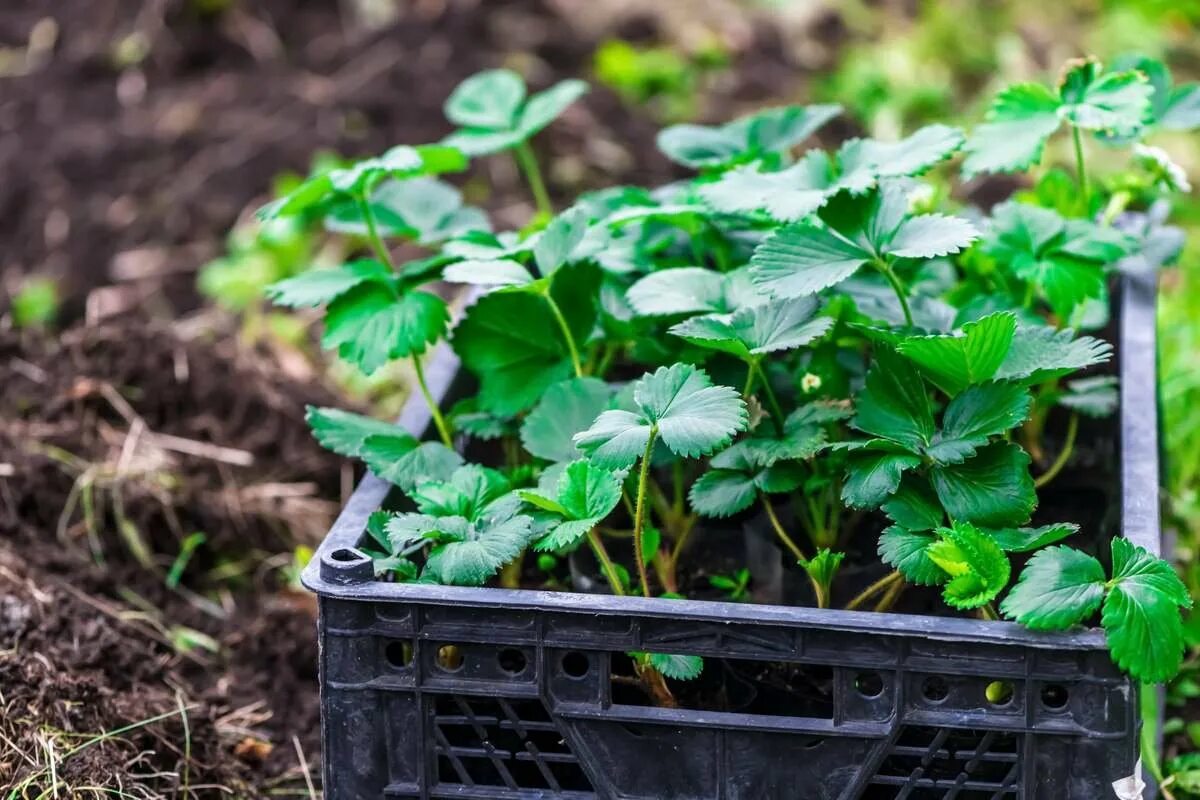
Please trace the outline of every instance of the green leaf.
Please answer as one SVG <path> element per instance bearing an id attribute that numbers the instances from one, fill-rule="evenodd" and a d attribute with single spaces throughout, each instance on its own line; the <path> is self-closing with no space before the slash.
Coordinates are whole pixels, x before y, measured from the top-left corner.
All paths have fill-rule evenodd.
<path id="1" fill-rule="evenodd" d="M 972 132 L 964 147 L 967 155 L 962 167 L 964 177 L 969 178 L 981 172 L 1009 172 L 1022 171 L 1039 162 L 1047 139 L 1058 129 L 1060 122 L 1058 113 L 1059 99 L 1049 88 L 1036 83 L 1019 83 L 1007 87 L 996 96 L 986 116 L 987 121 Z"/>
<path id="2" fill-rule="evenodd" d="M 685 124 L 671 126 L 660 132 L 657 138 L 657 146 L 667 157 L 679 164 L 695 169 L 720 167 L 750 160 L 759 156 L 783 152 L 797 145 L 842 111 L 839 105 L 815 105 L 809 107 L 795 106 L 767 109 L 720 126 Z"/>
<path id="3" fill-rule="evenodd" d="M 697 679 L 703 671 L 704 663 L 702 657 L 689 655 L 676 655 L 649 653 L 647 657 L 649 664 L 664 676 L 671 679 L 684 681 Z"/>
<path id="4" fill-rule="evenodd" d="M 990 536 L 967 523 L 955 522 L 952 528 L 940 528 L 937 532 L 940 538 L 926 549 L 926 556 L 951 577 L 944 587 L 943 597 L 948 604 L 960 610 L 980 607 L 992 601 L 1007 585 L 1011 572 L 1011 566 L 1007 557 Z"/>
<path id="5" fill-rule="evenodd" d="M 499 471 L 473 464 L 457 467 L 447 480 L 431 479 L 421 479 L 408 494 L 421 513 L 434 516 L 460 516 L 472 521 L 478 519 L 488 505 L 510 491 L 511 485 L 508 479 Z"/>
<path id="6" fill-rule="evenodd" d="M 883 142 L 871 139 L 857 139 L 846 142 L 839 153 L 843 174 L 859 169 L 868 169 L 879 177 L 903 177 L 920 175 L 939 163 L 953 156 L 964 144 L 965 136 L 960 129 L 940 124 L 934 124 L 923 127 L 907 137 L 894 142 Z"/>
<path id="7" fill-rule="evenodd" d="M 337 350 L 340 357 L 359 367 L 365 374 L 371 374 L 390 359 L 420 354 L 445 334 L 449 321 L 449 314 L 445 301 L 433 294 L 417 290 L 399 293 L 391 287 L 377 282 L 367 282 L 350 289 L 331 302 L 327 309 L 322 343 L 324 347 Z"/>
<path id="8" fill-rule="evenodd" d="M 776 462 L 769 453 L 758 447 L 750 440 L 742 440 L 711 458 L 710 469 L 694 482 L 689 493 L 690 506 L 698 513 L 707 517 L 728 517 L 751 506 L 760 493 L 767 494 L 792 492 L 801 486 L 804 476 L 804 468 L 792 461 Z"/>
<path id="9" fill-rule="evenodd" d="M 416 446 L 417 441 L 409 432 L 400 426 L 358 414 L 333 408 L 324 408 L 306 405 L 306 420 L 316 439 L 325 448 L 345 457 L 361 457 L 366 438 L 373 436 L 385 436 L 407 443 L 410 449 Z"/>
<path id="10" fill-rule="evenodd" d="M 918 467 L 921 463 L 920 457 L 912 454 L 864 449 L 852 455 L 847 465 L 846 479 L 842 487 L 841 496 L 845 504 L 858 508 L 875 508 L 897 492 L 905 471 Z"/>
<path id="11" fill-rule="evenodd" d="M 694 317 L 672 327 L 667 331 L 699 346 L 728 353 L 747 361 L 755 356 L 792 349 L 808 344 L 825 335 L 832 327 L 835 320 L 831 317 L 816 317 L 819 305 L 815 297 L 776 300 L 739 310 L 727 321 L 718 317 L 704 316 Z"/>
<path id="12" fill-rule="evenodd" d="M 369 469 L 381 478 L 398 486 L 406 492 L 411 491 L 420 482 L 430 480 L 447 480 L 463 462 L 462 457 L 452 450 L 437 442 L 426 442 L 417 444 L 396 436 L 371 435 L 364 440 L 359 455 Z"/>
<path id="13" fill-rule="evenodd" d="M 439 531 L 446 541 L 432 548 L 422 573 L 422 579 L 430 579 L 442 584 L 451 585 L 480 586 L 521 554 L 528 545 L 534 534 L 531 517 L 522 515 L 497 520 L 485 519 L 455 531 Z"/>
<path id="14" fill-rule="evenodd" d="M 534 247 L 534 257 L 541 275 L 548 276 L 565 264 L 582 241 L 588 229 L 588 217 L 582 208 L 572 208 L 555 217 L 542 232 Z"/>
<path id="15" fill-rule="evenodd" d="M 574 546 L 593 528 L 607 517 L 620 502 L 622 489 L 620 481 L 614 474 L 583 459 L 568 464 L 558 481 L 554 497 L 550 498 L 533 491 L 520 491 L 521 498 L 557 515 L 559 519 L 536 545 L 538 550 L 559 550 Z"/>
<path id="16" fill-rule="evenodd" d="M 1002 603 L 1001 609 L 1004 614 L 1028 627 L 1038 630 L 1060 630 L 1085 621 L 1099 609 L 1105 593 L 1105 576 L 1101 563 L 1091 556 L 1067 546 L 1046 547 L 1033 555 L 1023 570 L 1016 584 Z"/>
<path id="17" fill-rule="evenodd" d="M 653 431 L 671 451 L 680 456 L 694 458 L 707 455 L 725 446 L 737 432 L 744 430 L 747 422 L 746 406 L 736 391 L 726 386 L 713 386 L 706 372 L 686 364 L 675 364 L 646 375 L 634 384 L 634 400 L 638 411 L 611 410 L 601 413 L 589 429 L 574 436 L 574 443 L 599 465 L 610 467 L 628 467 L 635 463 L 647 446 Z"/>
<path id="18" fill-rule="evenodd" d="M 684 267 L 656 271 L 640 279 L 629 288 L 626 297 L 638 316 L 668 316 L 686 314 L 727 314 L 747 305 L 764 302 L 766 298 L 751 283 L 749 270 L 741 269 L 724 274 L 700 267 Z"/>
<path id="19" fill-rule="evenodd" d="M 569 79 L 560 82 L 548 89 L 532 96 L 522 109 L 517 127 L 525 138 L 530 138 L 545 128 L 569 106 L 589 91 L 588 84 L 581 80 Z"/>
<path id="20" fill-rule="evenodd" d="M 495 69 L 481 72 L 469 77 L 456 87 L 445 102 L 444 113 L 451 122 L 462 127 L 492 129 L 507 129 L 515 127 L 517 115 L 525 99 L 526 89 L 523 79 L 513 71 L 505 69 Z"/>
<path id="21" fill-rule="evenodd" d="M 823 587 L 827 591 L 835 578 L 846 553 L 832 551 L 826 548 L 822 548 L 810 559 L 803 559 L 799 561 L 800 566 L 804 569 L 814 583 Z"/>
<path id="22" fill-rule="evenodd" d="M 904 337 L 896 346 L 899 352 L 916 363 L 936 386 L 952 396 L 964 390 L 968 385 L 985 381 L 993 377 L 1008 353 L 1016 330 L 1016 316 L 1011 312 L 997 312 L 964 325 L 961 331 L 946 335 Z"/>
<path id="23" fill-rule="evenodd" d="M 1103 375 L 1079 379 L 1068 382 L 1066 391 L 1057 400 L 1058 404 L 1093 418 L 1102 418 L 1110 416 L 1116 409 L 1119 403 L 1118 382 L 1116 376 L 1107 376 Z"/>
<path id="24" fill-rule="evenodd" d="M 481 441 L 491 441 L 517 433 L 514 417 L 499 415 L 479 410 L 475 397 L 468 397 L 455 403 L 448 416 L 452 429 Z"/>
<path id="25" fill-rule="evenodd" d="M 471 307 L 454 331 L 453 344 L 464 365 L 480 379 L 479 404 L 482 409 L 502 415 L 512 415 L 532 407 L 552 385 L 571 374 L 571 359 L 558 323 L 543 297 L 520 293 L 494 293 L 481 298 Z M 582 344 L 591 332 L 596 318 L 595 289 L 598 274 L 595 269 L 580 265 L 556 272 L 550 291 L 561 310 L 576 341 Z"/>
<path id="26" fill-rule="evenodd" d="M 1030 458 L 1019 446 L 1005 442 L 997 442 L 980 449 L 975 456 L 959 464 L 934 466 L 930 473 L 931 483 L 950 519 L 996 528 L 1024 525 L 1029 520 L 1037 501 L 1033 480 L 1028 471 Z"/>
<path id="27" fill-rule="evenodd" d="M 1035 551 L 1056 543 L 1078 531 L 1079 525 L 1072 523 L 1058 523 L 1032 528 L 1008 528 L 988 531 L 1001 549 L 1007 552 L 1028 552 Z"/>
<path id="28" fill-rule="evenodd" d="M 313 307 L 328 303 L 363 283 L 374 281 L 390 284 L 391 272 L 384 264 L 373 260 L 360 260 L 347 263 L 335 268 L 310 270 L 268 286 L 265 291 L 267 297 L 277 304 L 289 307 Z"/>
<path id="29" fill-rule="evenodd" d="M 1105 132 L 1120 138 L 1135 135 L 1152 117 L 1151 98 L 1154 90 L 1145 75 L 1136 71 L 1102 73 L 1099 62 L 1089 59 L 1077 61 L 1064 76 L 1060 84 L 1061 107 L 1058 112 L 1061 118 L 1083 129 Z"/>
<path id="30" fill-rule="evenodd" d="M 929 532 L 910 531 L 899 525 L 892 525 L 882 532 L 878 546 L 878 553 L 883 562 L 891 566 L 902 574 L 907 582 L 917 585 L 936 585 L 945 581 L 945 573 L 928 555 L 928 548 L 937 541 L 937 537 Z"/>
<path id="31" fill-rule="evenodd" d="M 909 475 L 903 479 L 899 489 L 881 508 L 898 526 L 907 531 L 930 531 L 942 526 L 944 521 L 944 513 L 938 500 L 927 481 L 915 476 Z"/>
<path id="32" fill-rule="evenodd" d="M 755 250 L 750 261 L 754 281 L 763 290 L 780 297 L 801 297 L 814 294 L 839 283 L 852 275 L 869 260 L 870 254 L 862 248 L 829 229 L 805 223 L 775 229 Z"/>
<path id="33" fill-rule="evenodd" d="M 520 435 L 522 445 L 532 455 L 553 462 L 570 461 L 579 457 L 580 452 L 571 439 L 575 434 L 588 428 L 598 415 L 608 407 L 613 393 L 610 387 L 601 380 L 590 378 L 572 378 L 549 387 L 522 425 Z"/>
<path id="34" fill-rule="evenodd" d="M 931 443 L 934 433 L 933 411 L 923 381 L 913 365 L 888 348 L 877 348 L 875 363 L 867 374 L 865 386 L 855 400 L 856 413 L 852 425 L 863 432 L 895 442 L 913 453 L 920 453 Z"/>
<path id="35" fill-rule="evenodd" d="M 936 462 L 943 464 L 959 463 L 975 455 L 977 449 L 987 444 L 989 437 L 1001 434 L 1020 424 L 1029 414 L 1033 398 L 1022 384 L 1003 382 L 990 382 L 971 386 L 955 397 L 946 408 L 941 428 L 927 452 Z"/>
<path id="36" fill-rule="evenodd" d="M 1048 326 L 1021 326 L 1016 331 L 1007 355 L 995 375 L 996 379 L 1021 380 L 1030 385 L 1061 377 L 1075 371 L 1106 362 L 1111 358 L 1112 348 L 1109 343 L 1088 336 L 1076 337 L 1073 330 L 1057 330 Z"/>
<path id="37" fill-rule="evenodd" d="M 404 237 L 425 245 L 432 245 L 472 231 L 490 231 L 490 223 L 483 211 L 477 208 L 464 206 L 461 193 L 452 185 L 436 179 L 419 177 L 405 180 L 390 180 L 382 182 L 372 193 L 369 204 L 379 235 Z M 359 203 L 346 201 L 334 207 L 325 220 L 326 228 L 333 232 L 367 237 L 369 230 Z"/>

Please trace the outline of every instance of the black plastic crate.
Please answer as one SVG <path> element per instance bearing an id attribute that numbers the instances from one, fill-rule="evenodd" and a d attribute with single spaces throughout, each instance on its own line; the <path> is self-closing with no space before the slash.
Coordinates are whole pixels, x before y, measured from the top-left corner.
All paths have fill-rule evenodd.
<path id="1" fill-rule="evenodd" d="M 1111 664 L 1100 629 L 1040 635 L 1008 622 L 761 605 L 399 584 L 373 581 L 371 561 L 357 550 L 368 516 L 385 502 L 391 486 L 370 475 L 360 485 L 304 574 L 304 584 L 320 596 L 321 689 L 326 800 L 393 798 L 723 800 L 1095 800 L 1116 797 L 1111 783 L 1134 772 L 1138 754 L 1137 687 Z M 1160 552 L 1154 298 L 1154 276 L 1125 277 L 1119 292 L 1117 364 L 1122 383 L 1119 428 L 1120 525 L 1124 536 L 1155 553 Z M 787 714 L 660 708 L 629 702 L 612 679 L 630 650 L 705 655 L 707 669 L 744 677 L 759 663 L 786 664 L 787 692 L 801 699 Z M 446 392 L 458 368 L 445 352 L 432 359 L 426 374 L 438 396 Z M 410 431 L 424 431 L 429 416 L 418 398 L 401 418 Z"/>

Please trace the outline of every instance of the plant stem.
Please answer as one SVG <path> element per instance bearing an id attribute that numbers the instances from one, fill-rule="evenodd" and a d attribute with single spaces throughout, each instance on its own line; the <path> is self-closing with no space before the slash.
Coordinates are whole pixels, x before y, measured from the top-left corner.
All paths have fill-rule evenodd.
<path id="1" fill-rule="evenodd" d="M 1084 154 L 1081 131 L 1077 125 L 1071 125 L 1078 183 L 1083 216 L 1087 217 L 1090 211 L 1089 190 L 1085 167 Z"/>
<path id="2" fill-rule="evenodd" d="M 845 606 L 846 610 L 853 610 L 859 607 L 872 597 L 877 594 L 891 588 L 893 584 L 899 581 L 903 581 L 903 575 L 897 571 L 893 572 L 873 583 L 865 589 Z"/>
<path id="3" fill-rule="evenodd" d="M 412 359 L 418 384 L 430 411 L 435 426 L 444 445 L 448 448 L 453 449 L 453 442 L 448 425 L 443 417 L 439 408 L 428 388 L 424 374 L 419 354 L 414 353 Z"/>
<path id="4" fill-rule="evenodd" d="M 783 412 L 779 401 L 772 388 L 768 377 L 762 367 L 760 359 L 752 361 L 752 370 L 758 374 L 762 386 L 768 402 L 768 408 L 781 435 L 784 431 L 784 424 L 786 416 Z"/>
<path id="5" fill-rule="evenodd" d="M 887 261 L 880 258 L 875 260 L 875 265 L 887 280 L 893 289 L 899 301 L 907 327 L 914 327 L 914 322 L 906 295 L 906 288 Z"/>
<path id="6" fill-rule="evenodd" d="M 795 542 L 788 534 L 778 518 L 767 495 L 760 494 L 762 505 L 771 524 L 776 534 L 784 544 L 788 548 L 798 561 L 807 559 L 803 552 Z"/>
<path id="7" fill-rule="evenodd" d="M 899 581 L 892 586 L 877 603 L 873 609 L 876 612 L 885 612 L 890 610 L 903 592 L 907 585 L 904 581 Z"/>
<path id="8" fill-rule="evenodd" d="M 621 596 L 625 594 L 624 590 L 614 565 L 596 529 L 594 528 L 587 533 L 589 543 L 615 595 Z"/>
<path id="9" fill-rule="evenodd" d="M 658 431 L 656 426 L 652 426 L 640 467 L 636 498 L 634 522 L 634 539 L 635 559 L 643 595 L 647 598 L 651 596 L 645 561 L 642 535 L 645 515 L 645 499 L 650 462 Z"/>
<path id="10" fill-rule="evenodd" d="M 569 352 L 576 377 L 584 377 L 584 371 L 577 346 L 566 319 L 557 303 L 553 298 L 548 287 L 542 294 L 556 320 L 561 331 Z"/>
<path id="11" fill-rule="evenodd" d="M 364 189 L 363 195 L 358 198 L 358 204 L 367 226 L 368 242 L 379 260 L 391 270 L 395 269 L 389 252 L 378 232 L 377 225 L 369 200 L 370 186 Z"/>
<path id="12" fill-rule="evenodd" d="M 1079 423 L 1079 416 L 1077 412 L 1073 412 L 1070 417 L 1066 435 L 1062 448 L 1055 460 L 1047 470 L 1034 481 L 1035 489 L 1040 489 L 1049 483 L 1058 475 L 1068 462 L 1072 453 L 1077 436 Z"/>
<path id="13" fill-rule="evenodd" d="M 553 207 L 543 180 L 536 156 L 527 142 L 521 142 L 514 150 L 514 156 L 529 185 L 539 212 L 547 216 L 553 216 Z"/>

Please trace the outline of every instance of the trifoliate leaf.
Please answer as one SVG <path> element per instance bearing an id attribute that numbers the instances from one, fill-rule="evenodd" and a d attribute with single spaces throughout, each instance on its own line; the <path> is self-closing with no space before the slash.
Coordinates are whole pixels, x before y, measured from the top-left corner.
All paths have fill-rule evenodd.
<path id="1" fill-rule="evenodd" d="M 744 360 L 770 353 L 793 349 L 810 343 L 826 334 L 834 324 L 834 318 L 816 316 L 820 305 L 814 296 L 796 299 L 781 299 L 738 310 L 727 320 L 712 316 L 700 316 L 689 319 L 670 328 L 668 332 L 699 346 L 728 353 Z"/>
<path id="2" fill-rule="evenodd" d="M 443 144 L 455 147 L 471 156 L 484 155 L 510 149 L 529 139 L 544 128 L 587 91 L 587 84 L 577 80 L 562 81 L 549 89 L 526 98 L 526 88 L 523 79 L 511 70 L 497 69 L 479 73 L 467 79 L 454 90 L 446 102 L 444 109 L 447 118 L 461 128 L 443 140 Z"/>
<path id="3" fill-rule="evenodd" d="M 540 550 L 559 550 L 573 546 L 613 511 L 621 499 L 621 483 L 614 474 L 585 460 L 579 460 L 568 464 L 558 481 L 553 498 L 536 492 L 524 491 L 519 493 L 522 499 L 555 514 L 557 518 L 545 535 L 535 546 Z"/>
<path id="4" fill-rule="evenodd" d="M 993 377 L 1009 352 L 1016 328 L 1016 316 L 1010 312 L 996 312 L 963 326 L 960 332 L 947 335 L 911 336 L 900 339 L 895 347 L 899 352 L 916 363 L 936 386 L 952 396 L 964 390 L 968 385 L 988 380 Z"/>
<path id="5" fill-rule="evenodd" d="M 851 174 L 860 170 L 868 170 L 879 177 L 902 177 L 919 175 L 952 156 L 964 145 L 965 137 L 960 129 L 940 124 L 934 124 L 923 127 L 907 137 L 894 142 L 886 142 L 870 139 L 857 139 L 846 142 L 838 154 L 843 174 Z"/>
<path id="6" fill-rule="evenodd" d="M 541 275 L 548 276 L 565 264 L 582 241 L 588 229 L 588 219 L 583 209 L 572 208 L 555 217 L 542 232 L 533 249 L 535 261 Z"/>
<path id="7" fill-rule="evenodd" d="M 972 132 L 964 147 L 967 156 L 962 165 L 964 177 L 970 178 L 979 173 L 1022 171 L 1039 162 L 1047 139 L 1057 130 L 1060 124 L 1058 113 L 1059 99 L 1055 93 L 1043 85 L 1032 83 L 1019 83 L 1007 87 L 996 96 L 986 116 L 986 121 Z"/>
<path id="8" fill-rule="evenodd" d="M 380 436 L 391 437 L 407 444 L 410 450 L 418 442 L 407 430 L 397 425 L 339 409 L 306 406 L 306 420 L 316 439 L 323 447 L 345 457 L 358 457 L 362 455 L 364 442 L 369 436 Z"/>
<path id="9" fill-rule="evenodd" d="M 1064 75 L 1060 83 L 1061 106 L 1058 113 L 1061 118 L 1080 128 L 1109 133 L 1119 138 L 1135 135 L 1152 117 L 1151 99 L 1153 88 L 1145 75 L 1136 71 L 1114 72 L 1103 73 L 1099 62 L 1088 59 L 1077 61 Z"/>
<path id="10" fill-rule="evenodd" d="M 1085 621 L 1099 609 L 1105 593 L 1105 576 L 1101 563 L 1091 556 L 1067 546 L 1055 546 L 1046 548 L 1035 553 L 1023 570 L 1016 585 L 1009 593 L 1001 605 L 1002 613 L 1034 630 L 1060 630 Z"/>
<path id="11" fill-rule="evenodd" d="M 324 347 L 337 350 L 341 358 L 357 366 L 366 374 L 370 374 L 391 359 L 421 354 L 444 334 L 450 321 L 446 302 L 436 295 L 418 290 L 401 291 L 384 284 L 372 281 L 361 284 L 338 296 L 327 308 L 322 343 Z"/>
<path id="12" fill-rule="evenodd" d="M 638 411 L 611 410 L 601 413 L 589 429 L 574 436 L 574 443 L 599 465 L 610 467 L 629 467 L 641 456 L 654 432 L 674 454 L 692 458 L 707 455 L 725 446 L 735 434 L 745 428 L 747 420 L 746 405 L 735 390 L 726 386 L 713 386 L 706 372 L 686 364 L 675 364 L 646 375 L 634 384 L 634 399 Z"/>
<path id="13" fill-rule="evenodd" d="M 815 105 L 810 107 L 795 106 L 767 109 L 720 126 L 684 124 L 669 127 L 660 132 L 657 139 L 658 148 L 669 158 L 677 163 L 694 169 L 715 168 L 752 160 L 760 156 L 783 152 L 800 143 L 840 112 L 840 105 Z"/>
<path id="14" fill-rule="evenodd" d="M 428 479 L 420 480 L 414 489 L 408 493 L 421 513 L 434 516 L 460 516 L 472 521 L 478 519 L 488 505 L 510 491 L 511 483 L 503 474 L 496 470 L 473 464 L 467 464 L 454 470 L 448 480 Z"/>
<path id="15" fill-rule="evenodd" d="M 895 442 L 913 453 L 920 453 L 932 440 L 934 433 L 933 413 L 925 386 L 917 370 L 911 363 L 887 348 L 879 348 L 876 353 L 876 361 L 868 373 L 864 388 L 857 397 L 855 403 L 856 413 L 851 426 L 866 433 Z"/>
<path id="16" fill-rule="evenodd" d="M 996 379 L 1021 380 L 1030 385 L 1061 377 L 1075 371 L 1106 362 L 1111 358 L 1112 347 L 1109 343 L 1087 336 L 1076 337 L 1073 330 L 1057 330 L 1048 326 L 1020 326 L 1016 331 L 1008 353 L 995 375 Z"/>
<path id="17" fill-rule="evenodd" d="M 998 441 L 980 449 L 975 456 L 959 464 L 934 466 L 930 472 L 931 483 L 950 519 L 996 528 L 1024 525 L 1029 520 L 1037 501 L 1033 480 L 1028 471 L 1030 458 L 1018 445 Z"/>
<path id="18" fill-rule="evenodd" d="M 522 293 L 493 293 L 482 298 L 471 307 L 454 331 L 453 345 L 466 367 L 480 378 L 481 386 L 478 399 L 481 408 L 502 415 L 512 415 L 532 407 L 550 386 L 571 374 L 571 361 L 568 348 L 557 320 L 543 297 Z M 596 318 L 595 289 L 599 271 L 584 264 L 556 272 L 550 291 L 560 309 L 577 344 L 582 345 L 590 334 Z"/>
<path id="19" fill-rule="evenodd" d="M 797 222 L 820 208 L 839 191 L 863 192 L 875 183 L 876 173 L 869 167 L 846 174 L 840 173 L 838 164 L 821 150 L 810 150 L 794 165 L 778 172 L 763 172 L 760 165 L 740 167 L 725 173 L 718 181 L 701 185 L 698 191 L 703 200 L 713 209 L 728 214 L 750 214 L 761 211 L 777 221 Z"/>
<path id="20" fill-rule="evenodd" d="M 977 448 L 984 446 L 991 436 L 1001 434 L 1019 425 L 1029 414 L 1033 398 L 1022 384 L 1005 382 L 990 382 L 970 386 L 950 402 L 943 416 L 942 426 L 927 451 L 928 455 L 940 464 L 959 463 L 975 455 Z"/>
<path id="21" fill-rule="evenodd" d="M 480 586 L 525 550 L 533 535 L 532 518 L 520 515 L 500 520 L 484 519 L 453 531 L 437 531 L 440 542 L 431 549 L 421 577 L 448 585 Z"/>
<path id="22" fill-rule="evenodd" d="M 1056 543 L 1078 531 L 1079 525 L 1072 523 L 1059 523 L 1033 528 L 1007 528 L 987 531 L 1002 550 L 1008 552 L 1032 552 Z"/>
<path id="23" fill-rule="evenodd" d="M 907 582 L 917 585 L 935 585 L 944 582 L 946 577 L 941 568 L 928 556 L 927 549 L 938 540 L 933 533 L 908 530 L 899 525 L 892 525 L 882 532 L 878 546 L 878 553 L 882 561 L 900 572 Z"/>
<path id="24" fill-rule="evenodd" d="M 1095 376 L 1068 381 L 1066 390 L 1057 400 L 1058 404 L 1091 417 L 1100 418 L 1110 416 L 1116 409 L 1119 403 L 1118 382 L 1116 376 Z"/>
<path id="25" fill-rule="evenodd" d="M 446 480 L 463 462 L 462 457 L 439 442 L 425 442 L 414 446 L 412 442 L 394 436 L 372 435 L 364 439 L 359 456 L 373 473 L 409 492 L 419 483 L 428 480 Z"/>
<path id="26" fill-rule="evenodd" d="M 786 493 L 796 490 L 803 482 L 804 468 L 792 461 L 776 461 L 747 439 L 735 444 L 713 457 L 710 462 L 710 469 L 694 482 L 689 493 L 692 508 L 699 514 L 709 517 L 728 517 L 751 506 L 760 494 Z"/>
<path id="27" fill-rule="evenodd" d="M 674 680 L 693 680 L 699 677 L 703 670 L 704 663 L 702 657 L 689 655 L 675 655 L 650 653 L 646 655 L 650 665 L 664 676 Z"/>
<path id="28" fill-rule="evenodd" d="M 415 178 L 401 181 L 389 180 L 382 183 L 372 193 L 369 206 L 378 233 L 385 237 L 397 236 L 410 239 L 427 246 L 473 231 L 491 231 L 490 223 L 482 210 L 464 205 L 459 190 L 447 183 L 431 178 Z M 325 220 L 326 228 L 333 232 L 367 237 L 369 229 L 360 204 L 353 201 L 345 201 L 334 206 Z"/>
<path id="29" fill-rule="evenodd" d="M 379 281 L 390 285 L 391 272 L 384 264 L 373 260 L 360 260 L 347 263 L 335 268 L 309 270 L 293 277 L 272 284 L 266 288 L 265 293 L 276 304 L 294 308 L 319 306 L 330 302 L 363 283 L 373 281 Z"/>
<path id="30" fill-rule="evenodd" d="M 729 314 L 742 307 L 763 302 L 768 299 L 753 286 L 748 269 L 740 269 L 724 274 L 700 267 L 685 267 L 656 271 L 640 279 L 629 288 L 626 298 L 639 316 L 667 316 L 683 314 Z"/>
<path id="31" fill-rule="evenodd" d="M 943 597 L 948 604 L 957 609 L 977 608 L 991 602 L 1007 585 L 1011 572 L 1011 565 L 1007 557 L 991 537 L 968 523 L 955 522 L 953 527 L 937 529 L 939 539 L 926 549 L 927 557 L 950 577 L 944 588 Z"/>
<path id="32" fill-rule="evenodd" d="M 571 461 L 581 454 L 572 439 L 575 434 L 588 428 L 598 415 L 608 407 L 613 391 L 608 385 L 596 378 L 572 378 L 549 387 L 522 424 L 520 436 L 522 444 L 531 455 L 554 462 Z"/>
<path id="33" fill-rule="evenodd" d="M 860 197 L 844 194 L 832 199 L 819 214 L 826 227 L 803 223 L 779 228 L 757 246 L 751 259 L 752 277 L 757 286 L 777 296 L 796 297 L 812 294 L 839 283 L 852 275 L 864 264 L 894 258 L 933 258 L 959 252 L 978 237 L 974 227 L 964 219 L 934 214 L 910 216 L 905 189 L 894 181 Z"/>
<path id="34" fill-rule="evenodd" d="M 1191 608 L 1192 603 L 1186 588 L 1170 564 L 1118 536 L 1112 540 L 1113 575 L 1103 606 L 1101 619 L 1114 662 L 1136 679 L 1146 682 L 1164 681 L 1178 674 L 1184 649 L 1183 628 L 1179 608 Z"/>
<path id="35" fill-rule="evenodd" d="M 815 584 L 822 587 L 826 593 L 833 582 L 846 553 L 832 551 L 826 548 L 822 548 L 810 559 L 802 559 L 798 562 Z"/>

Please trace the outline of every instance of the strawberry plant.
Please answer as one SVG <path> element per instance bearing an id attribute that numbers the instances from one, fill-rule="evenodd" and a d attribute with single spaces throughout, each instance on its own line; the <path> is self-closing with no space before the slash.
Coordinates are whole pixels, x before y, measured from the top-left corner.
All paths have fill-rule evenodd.
<path id="1" fill-rule="evenodd" d="M 696 175 L 661 188 L 617 187 L 587 194 L 555 215 L 527 141 L 584 91 L 573 81 L 532 96 L 513 72 L 484 72 L 456 89 L 445 110 L 458 130 L 437 146 L 404 147 L 312 179 L 263 211 L 268 218 L 320 212 L 363 235 L 364 253 L 338 268 L 311 271 L 274 285 L 271 295 L 288 306 L 325 306 L 325 345 L 369 373 L 392 359 L 411 359 L 437 441 L 422 441 L 395 425 L 332 409 L 311 409 L 310 424 L 324 446 L 365 464 L 408 496 L 408 510 L 375 514 L 365 539 L 379 579 L 460 585 L 567 586 L 564 563 L 591 570 L 613 595 L 746 597 L 754 579 L 748 568 L 704 563 L 714 543 L 745 525 L 767 530 L 814 606 L 889 610 L 914 595 L 937 600 L 945 610 L 1051 630 L 1098 623 L 1106 632 L 1114 661 L 1138 680 L 1160 681 L 1177 672 L 1184 641 L 1179 611 L 1191 601 L 1169 565 L 1063 502 L 1039 509 L 1039 492 L 1073 473 L 1120 397 L 1106 337 L 1114 275 L 1167 263 L 1177 241 L 1153 207 L 1187 182 L 1162 152 L 1151 155 L 1143 140 L 1161 126 L 1195 127 L 1194 87 L 1172 88 L 1159 65 L 1143 60 L 1110 71 L 1086 59 L 1069 65 L 1055 88 L 1023 83 L 1001 91 L 984 123 L 970 132 L 935 123 L 894 142 L 859 139 L 796 151 L 840 111 L 834 106 L 773 108 L 719 126 L 677 125 L 658 137 L 663 154 Z M 441 201 L 429 177 L 510 150 L 528 178 L 538 214 L 520 231 L 493 233 L 485 218 Z M 977 185 L 988 173 L 1040 171 L 1027 189 L 987 210 L 954 205 L 954 164 Z M 443 409 L 424 381 L 423 358 L 443 341 L 458 355 L 472 391 Z M 673 702 L 664 678 L 694 679 L 704 666 L 698 657 L 632 652 L 638 676 L 656 702 Z M 1123 173 L 1089 177 L 1084 135 L 1131 159 Z M 1075 174 L 1039 167 L 1057 130 L 1069 131 Z M 427 248 L 420 258 L 394 264 L 389 240 L 397 236 Z M 461 314 L 446 301 L 446 285 L 470 285 Z"/>

